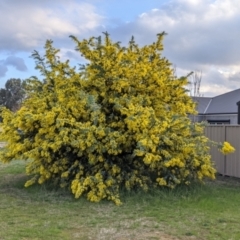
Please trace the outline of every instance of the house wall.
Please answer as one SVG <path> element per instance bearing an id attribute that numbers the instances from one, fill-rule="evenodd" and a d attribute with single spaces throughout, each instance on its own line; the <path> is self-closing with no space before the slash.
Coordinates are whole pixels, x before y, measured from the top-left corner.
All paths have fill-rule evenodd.
<path id="1" fill-rule="evenodd" d="M 192 121 L 195 122 L 199 122 L 211 120 L 230 120 L 230 124 L 237 125 L 238 123 L 238 115 L 236 114 L 214 114 L 216 115 L 212 114 L 214 115 L 199 115 L 195 116 L 191 115 L 189 116 Z"/>
<path id="2" fill-rule="evenodd" d="M 192 122 L 200 122 L 205 121 L 205 116 L 199 115 L 189 115 L 189 119 L 190 118 Z"/>
<path id="3" fill-rule="evenodd" d="M 211 120 L 229 120 L 230 118 L 230 122 L 231 126 L 233 124 L 238 124 L 238 115 L 236 114 L 220 114 L 222 115 L 217 114 L 215 115 L 207 115 L 203 116 L 204 118 L 203 122 L 204 121 Z"/>

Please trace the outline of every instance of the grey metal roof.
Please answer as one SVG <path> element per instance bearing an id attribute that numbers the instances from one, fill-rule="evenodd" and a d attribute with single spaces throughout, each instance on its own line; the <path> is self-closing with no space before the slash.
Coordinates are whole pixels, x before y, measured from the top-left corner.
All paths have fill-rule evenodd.
<path id="1" fill-rule="evenodd" d="M 212 97 L 193 97 L 193 99 L 197 104 L 197 110 L 199 114 L 219 114 L 224 113 L 222 114 L 231 113 L 236 113 L 238 112 L 238 108 L 237 104 L 240 100 L 240 89 L 239 89 L 229 92 L 225 93 L 211 98 Z"/>
<path id="2" fill-rule="evenodd" d="M 238 107 L 236 103 L 240 101 L 240 89 L 239 89 L 223 94 L 217 96 L 212 98 L 212 100 L 208 108 L 207 109 L 205 114 L 210 114 L 229 113 L 237 113 L 238 111 Z"/>
<path id="3" fill-rule="evenodd" d="M 207 109 L 209 106 L 212 100 L 212 98 L 208 97 L 193 97 L 193 100 L 197 103 L 197 107 L 196 111 L 197 110 L 199 114 L 205 114 Z"/>

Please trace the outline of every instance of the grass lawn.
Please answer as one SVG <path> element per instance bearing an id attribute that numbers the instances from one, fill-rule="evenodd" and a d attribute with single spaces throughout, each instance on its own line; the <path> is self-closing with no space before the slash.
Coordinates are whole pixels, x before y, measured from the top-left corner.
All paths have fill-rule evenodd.
<path id="1" fill-rule="evenodd" d="M 84 199 L 75 200 L 70 193 L 46 185 L 24 188 L 23 185 L 27 178 L 24 173 L 24 162 L 17 161 L 7 165 L 0 163 L 0 240 L 33 240 L 42 239 L 47 240 L 94 239 L 110 239 L 123 240 L 134 239 L 138 240 L 153 239 L 205 239 L 209 240 L 214 239 L 218 240 L 223 239 L 240 240 L 240 180 L 220 177 L 214 182 L 210 181 L 203 186 L 196 186 L 189 188 L 180 188 L 173 191 L 167 190 L 157 191 L 145 194 L 141 192 L 135 193 L 123 194 L 122 199 L 124 203 L 122 206 L 118 207 L 110 202 L 104 201 L 100 203 L 90 203 Z"/>

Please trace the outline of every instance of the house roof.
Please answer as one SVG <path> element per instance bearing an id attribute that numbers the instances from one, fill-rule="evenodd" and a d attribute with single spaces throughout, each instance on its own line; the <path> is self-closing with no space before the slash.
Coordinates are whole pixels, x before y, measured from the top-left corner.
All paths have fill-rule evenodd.
<path id="1" fill-rule="evenodd" d="M 197 107 L 196 111 L 197 110 L 199 114 L 204 114 L 209 106 L 212 100 L 212 98 L 208 97 L 193 97 L 193 100 L 197 103 Z"/>
<path id="2" fill-rule="evenodd" d="M 219 95 L 212 98 L 202 97 L 196 97 L 192 98 L 197 102 L 197 109 L 200 115 L 201 114 L 211 114 L 232 113 L 236 113 L 238 112 L 238 108 L 237 104 L 240 100 L 240 89 L 239 89 Z"/>

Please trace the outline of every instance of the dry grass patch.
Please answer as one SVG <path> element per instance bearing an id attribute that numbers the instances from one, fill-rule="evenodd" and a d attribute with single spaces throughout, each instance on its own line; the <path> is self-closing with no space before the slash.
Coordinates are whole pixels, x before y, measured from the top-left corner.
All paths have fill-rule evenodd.
<path id="1" fill-rule="evenodd" d="M 165 233 L 159 230 L 160 226 L 156 221 L 150 220 L 146 218 L 140 218 L 142 219 L 132 220 L 128 221 L 128 220 L 118 222 L 118 223 L 109 224 L 109 226 L 101 226 L 97 225 L 94 230 L 89 228 L 80 227 L 78 228 L 74 228 L 70 229 L 69 233 L 72 239 L 85 239 L 112 240 L 110 239 L 119 240 L 130 240 L 128 239 L 137 240 L 155 239 L 170 240 L 178 240 L 178 238 Z M 93 236 L 88 236 L 90 231 Z"/>

